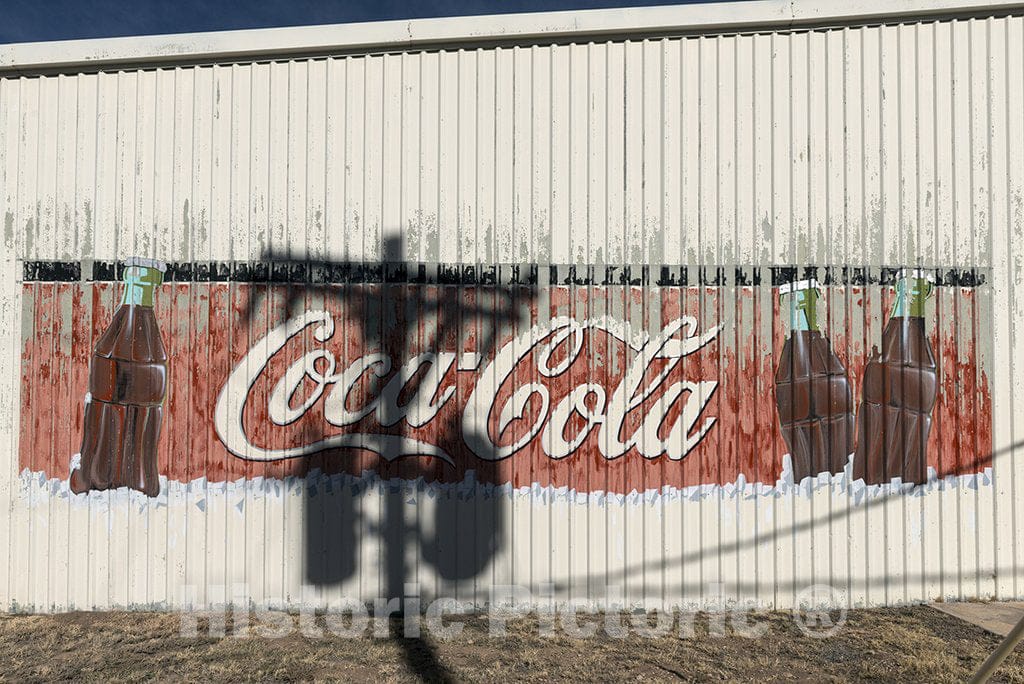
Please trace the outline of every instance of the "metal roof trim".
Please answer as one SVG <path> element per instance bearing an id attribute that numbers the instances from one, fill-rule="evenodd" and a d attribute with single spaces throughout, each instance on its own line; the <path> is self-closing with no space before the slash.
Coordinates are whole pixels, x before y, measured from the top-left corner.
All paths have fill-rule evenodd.
<path id="1" fill-rule="evenodd" d="M 120 67 L 157 66 L 162 64 L 249 61 L 295 56 L 365 51 L 397 51 L 449 45 L 582 39 L 604 36 L 654 35 L 789 28 L 817 25 L 839 25 L 970 14 L 1004 14 L 1024 8 L 1023 0 L 848 0 L 840 4 L 831 0 L 749 0 L 730 2 L 632 8 L 454 17 L 310 26 L 10 44 L 0 45 L 0 74 L 51 71 L 101 70 Z"/>

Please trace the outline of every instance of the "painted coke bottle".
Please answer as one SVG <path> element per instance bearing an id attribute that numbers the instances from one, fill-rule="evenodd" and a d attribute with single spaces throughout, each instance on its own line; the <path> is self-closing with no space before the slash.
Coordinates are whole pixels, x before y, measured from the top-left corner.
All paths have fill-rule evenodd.
<path id="1" fill-rule="evenodd" d="M 845 367 L 832 349 L 830 341 L 819 329 L 817 313 L 820 294 L 817 282 L 811 279 L 785 285 L 780 288 L 780 301 L 783 318 L 788 321 L 788 334 L 782 350 L 776 374 L 776 399 L 782 435 L 789 449 L 795 482 L 822 472 L 841 473 L 851 454 L 854 423 L 852 394 Z"/>
<path id="2" fill-rule="evenodd" d="M 854 464 L 854 477 L 873 485 L 887 482 L 899 476 L 903 482 L 924 483 L 927 479 L 927 445 L 931 424 L 931 412 L 937 399 L 938 377 L 936 362 L 926 333 L 924 319 L 926 302 L 933 290 L 932 280 L 923 271 L 903 269 L 898 276 L 894 306 L 890 318 L 883 331 L 881 352 L 875 347 L 865 369 L 862 398 L 858 414 L 858 443 Z"/>
<path id="3" fill-rule="evenodd" d="M 72 471 L 70 486 L 75 493 L 121 487 L 136 489 L 150 496 L 157 496 L 160 488 L 157 469 L 157 443 L 161 427 L 162 409 L 167 383 L 167 358 L 153 309 L 154 290 L 162 282 L 165 266 L 162 262 L 132 257 L 125 262 L 123 299 L 111 322 L 95 346 L 90 370 L 89 389 L 85 402 L 84 429 L 79 466 Z"/>

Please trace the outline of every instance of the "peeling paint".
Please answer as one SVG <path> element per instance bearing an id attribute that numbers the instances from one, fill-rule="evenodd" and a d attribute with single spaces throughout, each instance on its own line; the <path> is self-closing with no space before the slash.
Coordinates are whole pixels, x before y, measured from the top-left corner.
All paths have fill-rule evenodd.
<path id="1" fill-rule="evenodd" d="M 82 228 L 79 232 L 79 251 L 82 256 L 89 257 L 93 254 L 93 233 L 95 229 L 94 223 L 92 202 L 88 199 L 85 199 L 83 204 L 84 220 Z"/>
<path id="2" fill-rule="evenodd" d="M 179 252 L 186 258 L 190 258 L 193 253 L 191 242 L 191 216 L 189 199 L 184 199 L 181 217 L 182 225 L 182 235 L 187 237 L 179 243 Z"/>
<path id="3" fill-rule="evenodd" d="M 25 224 L 24 232 L 25 246 L 25 255 L 30 256 L 35 254 L 34 250 L 36 235 L 36 221 L 32 218 L 27 218 Z"/>
<path id="4" fill-rule="evenodd" d="M 207 214 L 207 210 L 205 207 L 200 210 L 200 214 L 197 222 L 195 226 L 195 243 L 204 250 L 208 249 L 209 235 L 209 220 Z"/>
<path id="5" fill-rule="evenodd" d="M 7 210 L 4 217 L 4 243 L 7 249 L 14 250 L 14 228 L 15 216 L 13 212 Z"/>

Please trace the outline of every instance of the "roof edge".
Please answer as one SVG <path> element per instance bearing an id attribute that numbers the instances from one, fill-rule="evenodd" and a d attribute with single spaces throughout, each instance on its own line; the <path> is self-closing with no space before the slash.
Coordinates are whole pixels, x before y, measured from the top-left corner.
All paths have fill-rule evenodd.
<path id="1" fill-rule="evenodd" d="M 579 39 L 615 35 L 689 33 L 789 28 L 816 25 L 836 25 L 971 14 L 1004 14 L 1024 7 L 1024 0 L 843 0 L 746 0 L 739 1 L 651 7 L 452 17 L 326 25 L 9 44 L 0 45 L 0 75 L 49 71 L 69 71 L 194 62 L 239 61 L 339 52 L 400 50 L 444 45 Z"/>

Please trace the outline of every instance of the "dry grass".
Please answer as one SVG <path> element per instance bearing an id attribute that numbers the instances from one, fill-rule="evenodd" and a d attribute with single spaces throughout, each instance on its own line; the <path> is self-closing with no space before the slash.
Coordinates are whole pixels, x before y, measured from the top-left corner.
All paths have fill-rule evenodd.
<path id="1" fill-rule="evenodd" d="M 997 644 L 1000 638 L 931 608 L 919 607 L 850 611 L 846 625 L 833 637 L 819 640 L 802 635 L 788 613 L 763 614 L 756 621 L 768 624 L 768 634 L 755 640 L 730 633 L 723 637 L 709 637 L 707 620 L 697 619 L 695 637 L 681 640 L 676 635 L 652 639 L 633 634 L 620 640 L 600 634 L 590 639 L 572 639 L 559 630 L 552 637 L 539 637 L 537 619 L 520 618 L 509 623 L 507 638 L 489 637 L 487 616 L 459 618 L 467 624 L 461 635 L 449 641 L 336 637 L 308 638 L 296 632 L 280 639 L 187 637 L 179 635 L 180 617 L 170 613 L 88 613 L 0 616 L 0 677 L 10 680 L 188 680 L 192 681 L 303 680 L 409 681 L 423 678 L 482 681 L 573 679 L 585 680 L 886 681 L 963 681 Z M 998 679 L 1024 682 L 1024 647 L 1004 664 Z M 602 618 L 586 616 L 581 622 Z"/>

